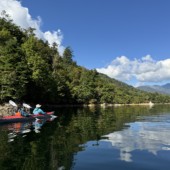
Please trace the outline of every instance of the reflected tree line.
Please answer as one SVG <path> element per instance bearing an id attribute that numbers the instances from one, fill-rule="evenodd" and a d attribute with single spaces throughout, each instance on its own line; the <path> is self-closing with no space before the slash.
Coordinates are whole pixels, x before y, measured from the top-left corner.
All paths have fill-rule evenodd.
<path id="1" fill-rule="evenodd" d="M 99 141 L 103 136 L 112 132 L 121 130 L 125 128 L 125 123 L 136 121 L 138 116 L 149 115 L 153 114 L 158 115 L 161 113 L 168 113 L 170 108 L 167 106 L 162 107 L 158 106 L 154 106 L 153 108 L 146 107 L 124 106 L 126 107 L 108 108 L 104 109 L 94 108 L 93 109 L 87 108 L 81 108 L 77 109 L 67 108 L 65 111 L 61 110 L 59 117 L 54 121 L 50 123 L 45 124 L 41 131 L 41 133 L 37 134 L 32 132 L 25 137 L 17 136 L 17 138 L 14 142 L 8 143 L 8 132 L 1 127 L 0 130 L 0 169 L 5 170 L 21 170 L 19 169 L 26 170 L 55 170 L 62 166 L 66 169 L 71 169 L 74 165 L 74 155 L 78 152 L 83 151 L 85 148 L 84 144 L 88 141 Z"/>

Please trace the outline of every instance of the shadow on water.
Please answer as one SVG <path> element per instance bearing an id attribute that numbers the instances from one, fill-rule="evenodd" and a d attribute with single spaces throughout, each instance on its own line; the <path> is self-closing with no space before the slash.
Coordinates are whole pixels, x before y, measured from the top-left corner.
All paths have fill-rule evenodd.
<path id="1" fill-rule="evenodd" d="M 130 128 L 131 123 L 141 121 L 139 122 L 144 122 L 151 116 L 158 117 L 163 114 L 170 114 L 170 106 L 166 105 L 162 106 L 155 106 L 151 108 L 144 106 L 135 106 L 111 107 L 103 109 L 97 107 L 93 108 L 57 108 L 56 111 L 58 118 L 53 121 L 49 123 L 45 122 L 41 124 L 36 125 L 36 123 L 26 124 L 22 126 L 23 131 L 19 131 L 16 127 L 9 127 L 15 125 L 8 125 L 8 128 L 0 127 L 0 169 L 23 170 L 37 170 L 76 169 L 77 161 L 76 156 L 84 151 L 88 148 L 88 143 L 91 142 L 91 147 L 96 148 L 101 147 L 103 140 L 108 140 L 109 138 L 108 134 L 111 134 L 115 132 L 123 131 Z M 15 132 L 13 137 L 9 136 L 12 128 Z M 90 169 L 99 169 L 100 165 L 94 167 L 87 167 Z M 9 142 L 9 139 L 15 139 Z M 33 127 L 37 125 L 37 129 Z M 92 158 L 95 160 L 95 157 Z"/>

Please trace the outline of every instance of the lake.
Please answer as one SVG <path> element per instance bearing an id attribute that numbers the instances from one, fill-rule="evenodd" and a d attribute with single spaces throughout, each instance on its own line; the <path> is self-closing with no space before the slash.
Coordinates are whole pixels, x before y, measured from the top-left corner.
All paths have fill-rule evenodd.
<path id="1" fill-rule="evenodd" d="M 83 170 L 114 170 L 152 170 L 169 169 L 170 165 L 170 105 L 154 105 L 153 107 L 145 106 L 128 106 L 101 108 L 95 107 L 97 108 L 55 108 L 57 118 L 53 120 L 49 120 L 21 123 L 1 125 L 0 128 L 0 169 L 3 170 Z M 50 109 L 54 110 L 54 108 L 46 108 Z"/>

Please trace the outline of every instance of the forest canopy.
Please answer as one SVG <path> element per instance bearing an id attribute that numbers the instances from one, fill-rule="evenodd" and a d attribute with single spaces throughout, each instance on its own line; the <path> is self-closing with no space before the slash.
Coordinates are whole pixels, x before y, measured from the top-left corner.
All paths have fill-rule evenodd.
<path id="1" fill-rule="evenodd" d="M 0 95 L 0 102 L 2 103 L 12 99 L 19 101 L 23 101 L 35 103 L 39 102 L 51 104 L 67 104 L 112 103 L 122 104 L 139 103 L 145 103 L 151 101 L 155 103 L 170 103 L 170 96 L 163 95 L 156 93 L 149 93 L 138 90 L 137 89 L 122 82 L 110 78 L 105 75 L 99 73 L 95 70 L 89 70 L 78 65 L 73 59 L 73 52 L 71 47 L 66 47 L 62 55 L 59 54 L 57 44 L 53 44 L 51 48 L 48 43 L 36 37 L 34 33 L 34 29 L 30 28 L 26 30 L 21 28 L 14 24 L 15 23 L 6 16 L 0 19 Z"/>

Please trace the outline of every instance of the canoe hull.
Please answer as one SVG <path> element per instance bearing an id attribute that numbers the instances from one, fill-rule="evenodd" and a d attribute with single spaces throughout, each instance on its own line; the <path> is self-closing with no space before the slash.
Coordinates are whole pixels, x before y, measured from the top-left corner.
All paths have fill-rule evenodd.
<path id="1" fill-rule="evenodd" d="M 29 117 L 19 116 L 5 116 L 2 118 L 0 118 L 0 124 L 9 123 L 21 122 L 32 121 L 36 119 L 36 118 L 41 119 L 52 117 L 50 116 L 54 114 L 54 112 L 46 112 L 46 113 L 45 115 L 41 114 L 35 115 L 30 115 Z"/>

